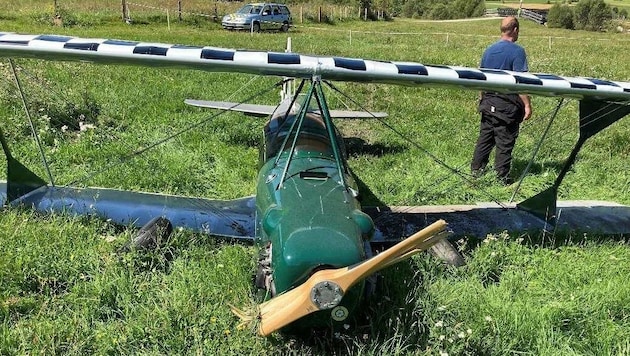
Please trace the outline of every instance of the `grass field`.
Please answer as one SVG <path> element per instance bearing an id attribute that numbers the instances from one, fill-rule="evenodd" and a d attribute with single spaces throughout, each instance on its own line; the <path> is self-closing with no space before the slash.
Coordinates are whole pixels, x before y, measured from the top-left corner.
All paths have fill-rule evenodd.
<path id="1" fill-rule="evenodd" d="M 383 272 L 376 295 L 366 303 L 365 310 L 343 333 L 302 337 L 278 334 L 266 339 L 240 328 L 227 303 L 244 306 L 254 303 L 250 282 L 256 255 L 254 247 L 218 243 L 206 237 L 177 232 L 170 248 L 174 258 L 166 259 L 163 251 L 148 255 L 115 253 L 134 234 L 98 221 L 60 216 L 45 217 L 6 208 L 0 215 L 0 354 L 355 354 L 451 354 L 615 355 L 630 354 L 630 288 L 625 280 L 630 272 L 630 251 L 624 238 L 579 235 L 491 236 L 482 241 L 460 240 L 468 265 L 457 270 L 447 267 L 425 254 Z M 227 199 L 253 195 L 263 120 L 234 114 L 224 115 L 143 155 L 114 166 L 124 155 L 212 115 L 183 104 L 184 98 L 239 101 L 274 83 L 276 78 L 164 69 L 20 60 L 15 61 L 58 185 L 80 180 L 79 184 Z M 498 20 L 457 23 L 430 23 L 405 20 L 298 26 L 287 34 L 227 32 L 205 18 L 186 18 L 183 23 L 171 22 L 169 30 L 164 16 L 147 14 L 131 26 L 118 22 L 117 13 L 71 12 L 75 27 L 54 27 L 45 6 L 19 11 L 11 7 L 0 16 L 0 31 L 61 34 L 279 51 L 291 35 L 294 52 L 475 67 L 484 48 L 497 38 Z M 475 189 L 435 162 L 427 154 L 374 121 L 339 122 L 341 132 L 364 143 L 350 149 L 350 166 L 368 190 L 366 204 L 413 205 L 509 200 L 513 191 L 496 183 L 490 174 L 482 179 L 483 190 Z M 449 165 L 466 174 L 477 131 L 476 92 L 437 88 L 413 88 L 384 85 L 338 83 L 339 87 L 369 110 L 389 112 L 388 123 Z M 525 21 L 520 42 L 528 51 L 531 71 L 630 81 L 630 63 L 627 59 L 628 35 L 551 30 Z M 598 199 L 630 204 L 630 120 L 625 119 L 589 140 L 560 190 L 560 199 Z M 516 199 L 525 199 L 551 184 L 577 138 L 577 102 L 569 102 L 561 111 Z M 17 157 L 44 176 L 7 64 L 3 61 L 0 85 L 0 121 Z M 534 118 L 523 126 L 515 152 L 515 176 L 524 169 L 557 103 L 553 98 L 533 98 Z M 61 130 L 60 117 L 75 123 L 80 114 L 96 127 L 85 131 Z M 273 104 L 279 99 L 275 92 L 256 99 L 257 103 Z M 344 100 L 327 93 L 331 106 L 343 107 Z M 90 173 L 111 165 L 109 171 L 90 177 Z"/>

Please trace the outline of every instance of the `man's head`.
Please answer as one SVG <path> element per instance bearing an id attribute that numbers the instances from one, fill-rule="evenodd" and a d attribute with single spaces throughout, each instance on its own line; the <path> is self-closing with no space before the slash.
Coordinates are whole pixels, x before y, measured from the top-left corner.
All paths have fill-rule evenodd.
<path id="1" fill-rule="evenodd" d="M 512 40 L 510 41 L 515 42 L 518 40 L 519 30 L 519 23 L 517 18 L 510 16 L 503 19 L 501 23 L 501 35 L 503 39 Z"/>

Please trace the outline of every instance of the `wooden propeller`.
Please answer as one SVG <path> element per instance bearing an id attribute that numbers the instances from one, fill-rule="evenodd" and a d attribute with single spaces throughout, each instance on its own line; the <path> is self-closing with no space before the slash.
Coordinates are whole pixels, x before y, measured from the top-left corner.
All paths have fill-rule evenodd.
<path id="1" fill-rule="evenodd" d="M 373 257 L 360 263 L 347 267 L 336 269 L 321 270 L 315 273 L 303 284 L 260 305 L 258 309 L 258 317 L 260 321 L 259 334 L 266 336 L 300 318 L 316 311 L 333 308 L 340 302 L 344 292 L 363 279 L 376 272 L 388 266 L 401 261 L 419 252 L 426 250 L 446 236 L 447 236 L 445 220 L 439 220 L 388 249 Z M 246 317 L 242 311 L 232 307 L 233 312 L 243 319 L 252 319 Z"/>

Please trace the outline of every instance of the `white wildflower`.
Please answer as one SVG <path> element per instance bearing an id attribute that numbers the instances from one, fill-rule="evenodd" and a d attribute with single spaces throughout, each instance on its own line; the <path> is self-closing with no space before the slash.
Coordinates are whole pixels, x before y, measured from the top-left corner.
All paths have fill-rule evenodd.
<path id="1" fill-rule="evenodd" d="M 435 327 L 441 328 L 442 326 L 443 328 L 444 323 L 443 325 L 443 321 L 439 320 L 441 321 L 439 321 L 435 323 Z"/>
<path id="2" fill-rule="evenodd" d="M 459 338 L 462 339 L 466 337 L 466 334 L 463 332 L 459 332 L 458 335 Z"/>
<path id="3" fill-rule="evenodd" d="M 79 122 L 79 127 L 80 131 L 85 131 L 89 129 L 94 129 L 96 125 L 85 123 L 82 121 Z"/>
<path id="4" fill-rule="evenodd" d="M 441 341 L 445 340 L 446 336 L 445 338 L 445 335 L 439 335 L 438 339 Z"/>
<path id="5" fill-rule="evenodd" d="M 448 356 L 449 354 L 448 353 L 444 351 L 440 351 L 440 356 Z"/>
<path id="6" fill-rule="evenodd" d="M 493 320 L 491 316 L 485 316 L 484 320 L 488 322 L 491 322 Z"/>
<path id="7" fill-rule="evenodd" d="M 469 335 L 472 334 L 472 331 L 469 327 L 466 331 Z"/>

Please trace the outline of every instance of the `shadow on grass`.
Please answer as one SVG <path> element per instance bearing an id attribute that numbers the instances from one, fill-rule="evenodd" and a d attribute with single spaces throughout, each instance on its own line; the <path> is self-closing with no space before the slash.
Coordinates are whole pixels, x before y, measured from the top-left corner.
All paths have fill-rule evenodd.
<path id="1" fill-rule="evenodd" d="M 528 173 L 533 175 L 540 174 L 544 172 L 543 168 L 547 169 L 551 169 L 557 173 L 559 173 L 564 166 L 565 161 L 556 161 L 552 162 L 547 162 L 543 165 L 534 161 L 529 168 Z M 512 161 L 512 172 L 520 175 L 524 172 L 530 160 L 526 160 L 514 158 Z"/>
<path id="2" fill-rule="evenodd" d="M 338 330 L 331 329 L 310 329 L 302 333 L 284 334 L 271 342 L 278 346 L 287 348 L 287 351 L 306 350 L 310 353 L 317 354 L 398 354 L 407 350 L 421 351 L 427 348 L 433 306 L 428 291 L 430 284 L 445 273 L 451 273 L 452 269 L 428 254 L 422 254 L 382 270 L 376 277 L 376 287 L 374 293 L 364 298 L 359 311 Z"/>
<path id="3" fill-rule="evenodd" d="M 385 145 L 380 143 L 372 144 L 367 143 L 364 139 L 356 137 L 344 137 L 344 141 L 348 155 L 350 156 L 369 155 L 379 157 L 389 154 L 393 154 L 402 152 L 407 149 L 405 146 L 393 144 L 394 145 Z"/>

